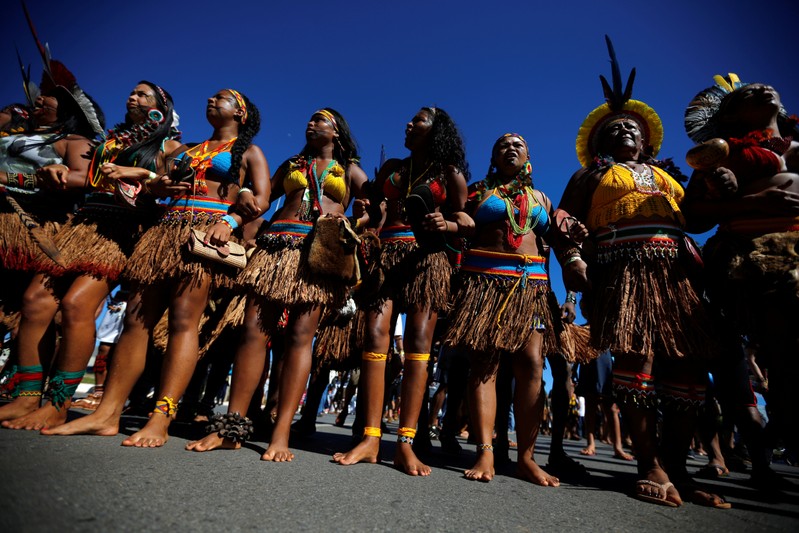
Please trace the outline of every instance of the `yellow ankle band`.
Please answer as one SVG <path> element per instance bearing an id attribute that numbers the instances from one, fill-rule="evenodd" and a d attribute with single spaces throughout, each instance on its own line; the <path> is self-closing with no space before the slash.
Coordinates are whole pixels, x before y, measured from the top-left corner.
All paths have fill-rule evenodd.
<path id="1" fill-rule="evenodd" d="M 430 357 L 430 353 L 405 353 L 405 360 L 418 361 L 429 361 Z"/>
<path id="2" fill-rule="evenodd" d="M 400 427 L 398 430 L 397 435 L 402 437 L 406 437 L 415 438 L 417 432 L 416 429 L 408 427 Z"/>
<path id="3" fill-rule="evenodd" d="M 387 358 L 387 354 L 372 352 L 364 351 L 362 355 L 362 361 L 385 361 Z"/>
<path id="4" fill-rule="evenodd" d="M 376 437 L 380 438 L 382 436 L 382 432 L 380 428 L 378 427 L 365 427 L 363 433 L 364 437 Z"/>

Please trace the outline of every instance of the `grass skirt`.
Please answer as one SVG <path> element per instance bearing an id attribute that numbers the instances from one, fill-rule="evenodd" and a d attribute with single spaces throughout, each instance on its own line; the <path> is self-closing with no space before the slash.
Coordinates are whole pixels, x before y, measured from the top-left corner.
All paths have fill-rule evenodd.
<path id="1" fill-rule="evenodd" d="M 617 235 L 610 240 L 598 234 L 597 258 L 589 264 L 589 276 L 592 283 L 592 292 L 584 296 L 584 306 L 587 311 L 593 345 L 601 351 L 609 349 L 613 354 L 635 354 L 645 359 L 656 355 L 674 358 L 689 356 L 714 357 L 719 352 L 711 330 L 711 321 L 703 302 L 688 278 L 684 262 L 687 258 L 681 250 L 678 239 L 681 232 L 672 228 L 653 232 L 648 230 L 629 230 L 628 239 Z"/>
<path id="2" fill-rule="evenodd" d="M 20 218 L 5 199 L 0 196 L 0 268 L 32 272 L 44 272 L 54 275 L 61 275 L 64 270 L 44 254 L 33 239 Z M 37 192 L 25 194 L 12 194 L 21 206 L 45 231 L 50 237 L 54 237 L 69 218 L 79 197 L 68 193 Z"/>
<path id="3" fill-rule="evenodd" d="M 382 282 L 374 297 L 362 302 L 367 308 L 378 308 L 387 300 L 393 300 L 394 309 L 403 312 L 415 307 L 422 309 L 429 308 L 435 311 L 447 310 L 450 296 L 450 283 L 452 268 L 445 251 L 429 253 L 418 246 L 409 225 L 382 229 L 380 233 L 381 248 L 378 271 L 371 274 L 381 276 Z M 364 280 L 364 285 L 369 286 L 374 280 Z"/>
<path id="4" fill-rule="evenodd" d="M 159 212 L 155 206 L 146 209 L 132 210 L 118 205 L 111 194 L 93 194 L 87 199 L 86 203 L 76 215 L 68 222 L 58 234 L 55 240 L 65 259 L 67 273 L 92 275 L 98 278 L 106 278 L 113 281 L 119 277 L 124 269 L 137 241 L 144 229 L 155 221 Z"/>
<path id="5" fill-rule="evenodd" d="M 554 335 L 552 311 L 547 296 L 550 291 L 543 257 L 528 256 L 471 250 L 464 256 L 461 274 L 457 279 L 452 308 L 449 314 L 449 328 L 445 335 L 445 342 L 454 346 L 473 350 L 497 358 L 501 352 L 517 352 L 529 343 L 536 329 L 551 339 L 544 342 L 553 348 L 559 344 Z"/>
<path id="6" fill-rule="evenodd" d="M 314 346 L 314 359 L 316 363 L 314 373 L 324 369 L 343 370 L 349 370 L 359 366 L 361 358 L 361 346 L 358 342 L 358 332 L 362 330 L 365 322 L 365 313 L 359 310 L 355 311 L 354 315 L 348 317 L 340 315 L 339 309 L 325 308 L 319 325 Z"/>
<path id="7" fill-rule="evenodd" d="M 188 247 L 189 235 L 193 229 L 206 231 L 220 220 L 227 211 L 230 204 L 219 200 L 205 197 L 182 197 L 179 204 L 171 206 L 154 227 L 150 228 L 137 243 L 122 275 L 126 279 L 144 285 L 153 285 L 161 282 L 187 279 L 194 283 L 198 282 L 203 274 L 211 278 L 212 288 L 232 288 L 238 270 L 220 263 L 202 258 L 189 252 Z M 195 205 L 193 214 L 191 210 L 192 201 Z M 231 241 L 238 242 L 235 238 L 231 236 Z"/>
<path id="8" fill-rule="evenodd" d="M 342 281 L 314 275 L 310 270 L 307 259 L 310 243 L 307 237 L 312 227 L 311 223 L 296 221 L 277 221 L 257 240 L 258 246 L 248 261 L 247 265 L 238 276 L 237 283 L 256 296 L 260 302 L 275 303 L 284 307 L 321 305 L 338 309 L 343 304 L 349 289 Z"/>

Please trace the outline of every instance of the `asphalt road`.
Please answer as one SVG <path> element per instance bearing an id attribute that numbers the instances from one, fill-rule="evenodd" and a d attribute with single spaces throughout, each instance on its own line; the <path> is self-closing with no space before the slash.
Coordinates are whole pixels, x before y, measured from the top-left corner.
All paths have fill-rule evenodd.
<path id="1" fill-rule="evenodd" d="M 187 452 L 182 449 L 192 434 L 191 426 L 180 426 L 165 447 L 158 449 L 131 449 L 118 446 L 123 437 L 48 437 L 25 431 L 0 430 L 0 532 L 85 531 L 546 531 L 799 531 L 799 468 L 777 466 L 797 488 L 780 498 L 758 494 L 746 485 L 747 475 L 736 473 L 711 485 L 734 504 L 732 510 L 715 510 L 688 504 L 676 509 L 640 502 L 627 495 L 636 478 L 633 465 L 613 458 L 610 448 L 601 444 L 595 457 L 581 459 L 592 474 L 580 485 L 565 483 L 558 488 L 537 487 L 513 477 L 513 465 L 500 471 L 490 484 L 465 480 L 461 472 L 473 462 L 473 446 L 465 446 L 460 458 L 434 453 L 428 462 L 435 469 L 429 478 L 411 478 L 392 468 L 389 463 L 343 467 L 329 462 L 333 452 L 347 449 L 350 436 L 349 424 L 344 428 L 333 427 L 333 415 L 319 417 L 315 436 L 293 444 L 297 455 L 293 463 L 273 464 L 259 461 L 265 443 L 253 441 L 240 451 Z M 545 465 L 549 440 L 541 436 L 535 458 Z M 393 456 L 394 433 L 384 436 L 383 456 Z M 139 418 L 125 418 L 125 433 L 130 434 L 144 422 Z M 567 451 L 576 458 L 582 442 L 568 442 Z M 704 463 L 691 460 L 691 470 Z"/>

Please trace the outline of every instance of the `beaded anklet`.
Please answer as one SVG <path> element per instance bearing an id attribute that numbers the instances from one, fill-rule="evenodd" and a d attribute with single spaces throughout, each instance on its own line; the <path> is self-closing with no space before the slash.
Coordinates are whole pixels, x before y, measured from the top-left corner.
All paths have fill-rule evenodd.
<path id="1" fill-rule="evenodd" d="M 397 441 L 401 443 L 405 443 L 412 446 L 417 432 L 416 429 L 407 427 L 400 427 L 397 432 L 398 436 Z"/>
<path id="2" fill-rule="evenodd" d="M 493 452 L 494 448 L 495 447 L 491 444 L 477 444 L 477 450 L 480 451 L 488 451 Z"/>
<path id="3" fill-rule="evenodd" d="M 155 409 L 153 410 L 153 414 L 157 413 L 166 416 L 175 416 L 177 409 L 177 403 L 172 397 L 164 396 L 156 402 Z"/>

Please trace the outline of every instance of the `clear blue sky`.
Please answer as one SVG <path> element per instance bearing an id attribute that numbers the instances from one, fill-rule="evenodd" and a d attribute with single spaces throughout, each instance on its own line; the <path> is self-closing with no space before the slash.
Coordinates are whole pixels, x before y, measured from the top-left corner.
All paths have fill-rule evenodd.
<path id="1" fill-rule="evenodd" d="M 303 146 L 304 124 L 315 109 L 331 105 L 347 118 L 361 148 L 363 167 L 371 177 L 383 144 L 388 157 L 404 157 L 404 125 L 421 105 L 435 105 L 446 109 L 461 127 L 474 180 L 484 177 L 493 141 L 506 130 L 522 133 L 530 144 L 536 185 L 557 203 L 570 175 L 579 167 L 573 146 L 577 130 L 586 115 L 603 101 L 598 75 L 610 76 L 604 34 L 612 36 L 624 77 L 634 65 L 637 69 L 634 97 L 650 104 L 662 117 L 666 133 L 660 156 L 671 157 L 687 172 L 684 155 L 691 144 L 681 124 L 685 106 L 696 93 L 711 84 L 713 74 L 735 72 L 745 81 L 765 81 L 777 87 L 789 112 L 798 114 L 795 34 L 799 4 L 794 0 L 773 0 L 765 2 L 675 0 L 666 2 L 605 2 L 574 0 L 569 2 L 423 1 L 382 2 L 346 1 L 202 1 L 73 2 L 72 11 L 51 0 L 27 0 L 41 38 L 50 44 L 53 57 L 63 61 L 76 75 L 81 86 L 102 104 L 110 125 L 122 119 L 126 95 L 139 79 L 150 79 L 173 94 L 186 141 L 202 141 L 211 131 L 204 118 L 205 99 L 222 87 L 232 87 L 248 95 L 262 110 L 262 130 L 257 140 L 274 169 Z M 4 80 L 0 102 L 22 101 L 14 44 L 39 80 L 42 68 L 18 3 L 6 1 L 0 63 Z M 552 279 L 561 299 L 564 293 L 557 270 Z"/>

